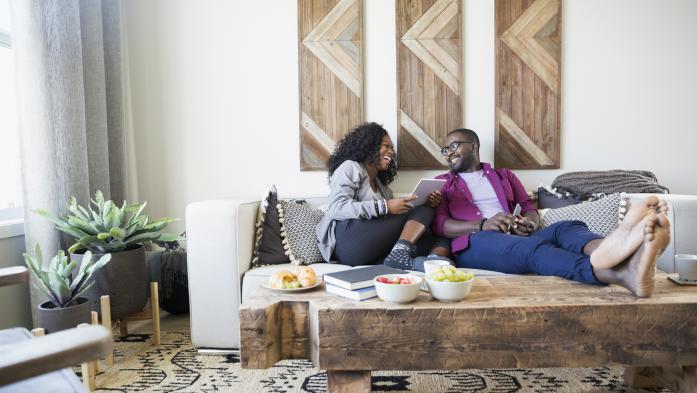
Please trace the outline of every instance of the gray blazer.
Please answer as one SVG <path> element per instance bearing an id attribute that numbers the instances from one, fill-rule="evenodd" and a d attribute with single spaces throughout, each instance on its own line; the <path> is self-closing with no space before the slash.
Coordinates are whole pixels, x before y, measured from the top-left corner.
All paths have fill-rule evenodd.
<path id="1" fill-rule="evenodd" d="M 360 219 L 370 219 L 380 216 L 375 208 L 375 194 L 372 190 L 366 169 L 359 162 L 347 160 L 338 167 L 330 178 L 330 193 L 328 210 L 316 228 L 316 234 L 320 251 L 325 261 L 330 262 L 336 242 L 334 231 L 337 220 Z M 394 198 L 390 188 L 378 179 L 376 179 L 379 198 L 386 200 Z"/>

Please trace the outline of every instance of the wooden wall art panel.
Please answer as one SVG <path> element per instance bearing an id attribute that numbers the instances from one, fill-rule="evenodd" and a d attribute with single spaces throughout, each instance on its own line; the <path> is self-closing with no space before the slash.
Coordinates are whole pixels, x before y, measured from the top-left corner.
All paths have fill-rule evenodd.
<path id="1" fill-rule="evenodd" d="M 335 145 L 344 135 L 363 121 L 362 0 L 298 0 L 299 46 L 300 136 L 300 170 L 326 170 L 325 164 Z"/>
<path id="2" fill-rule="evenodd" d="M 398 162 L 400 168 L 413 169 L 441 169 L 446 167 L 446 163 L 439 150 L 444 144 L 445 136 L 450 130 L 462 127 L 462 101 L 461 9 L 459 0 L 396 0 L 397 45 L 398 133 Z"/>
<path id="3" fill-rule="evenodd" d="M 561 78 L 561 0 L 495 0 L 496 52 L 496 121 L 495 166 L 523 169 L 560 168 L 560 102 Z"/>

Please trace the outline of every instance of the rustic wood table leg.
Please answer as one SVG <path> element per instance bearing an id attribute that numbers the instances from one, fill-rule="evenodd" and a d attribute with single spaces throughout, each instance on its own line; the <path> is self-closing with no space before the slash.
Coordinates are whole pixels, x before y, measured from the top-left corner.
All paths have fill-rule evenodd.
<path id="1" fill-rule="evenodd" d="M 372 385 L 371 382 L 371 371 L 337 371 L 327 370 L 328 392 L 333 393 L 348 393 L 371 392 Z"/>
<path id="2" fill-rule="evenodd" d="M 623 376 L 626 384 L 634 388 L 649 388 L 668 387 L 675 393 L 680 393 L 697 392 L 697 366 L 666 366 L 664 367 L 626 367 Z"/>

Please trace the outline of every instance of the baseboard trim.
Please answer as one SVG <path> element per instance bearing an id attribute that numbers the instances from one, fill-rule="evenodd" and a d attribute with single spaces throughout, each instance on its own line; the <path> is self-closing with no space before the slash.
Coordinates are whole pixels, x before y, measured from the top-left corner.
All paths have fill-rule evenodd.
<path id="1" fill-rule="evenodd" d="M 199 355 L 214 356 L 218 356 L 232 354 L 239 354 L 239 349 L 232 348 L 228 349 L 203 348 L 198 348 L 197 351 Z"/>

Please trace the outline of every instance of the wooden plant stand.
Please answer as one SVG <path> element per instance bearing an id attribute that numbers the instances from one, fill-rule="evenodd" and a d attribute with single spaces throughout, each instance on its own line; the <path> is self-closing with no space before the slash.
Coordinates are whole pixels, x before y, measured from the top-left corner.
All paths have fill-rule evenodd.
<path id="1" fill-rule="evenodd" d="M 153 333 L 152 336 L 152 345 L 160 345 L 160 337 L 161 333 L 160 328 L 159 299 L 158 284 L 157 282 L 151 282 L 150 287 L 150 308 L 146 308 L 140 312 L 116 320 L 119 326 L 119 331 L 120 337 L 124 337 L 128 335 L 128 321 L 152 320 Z"/>

